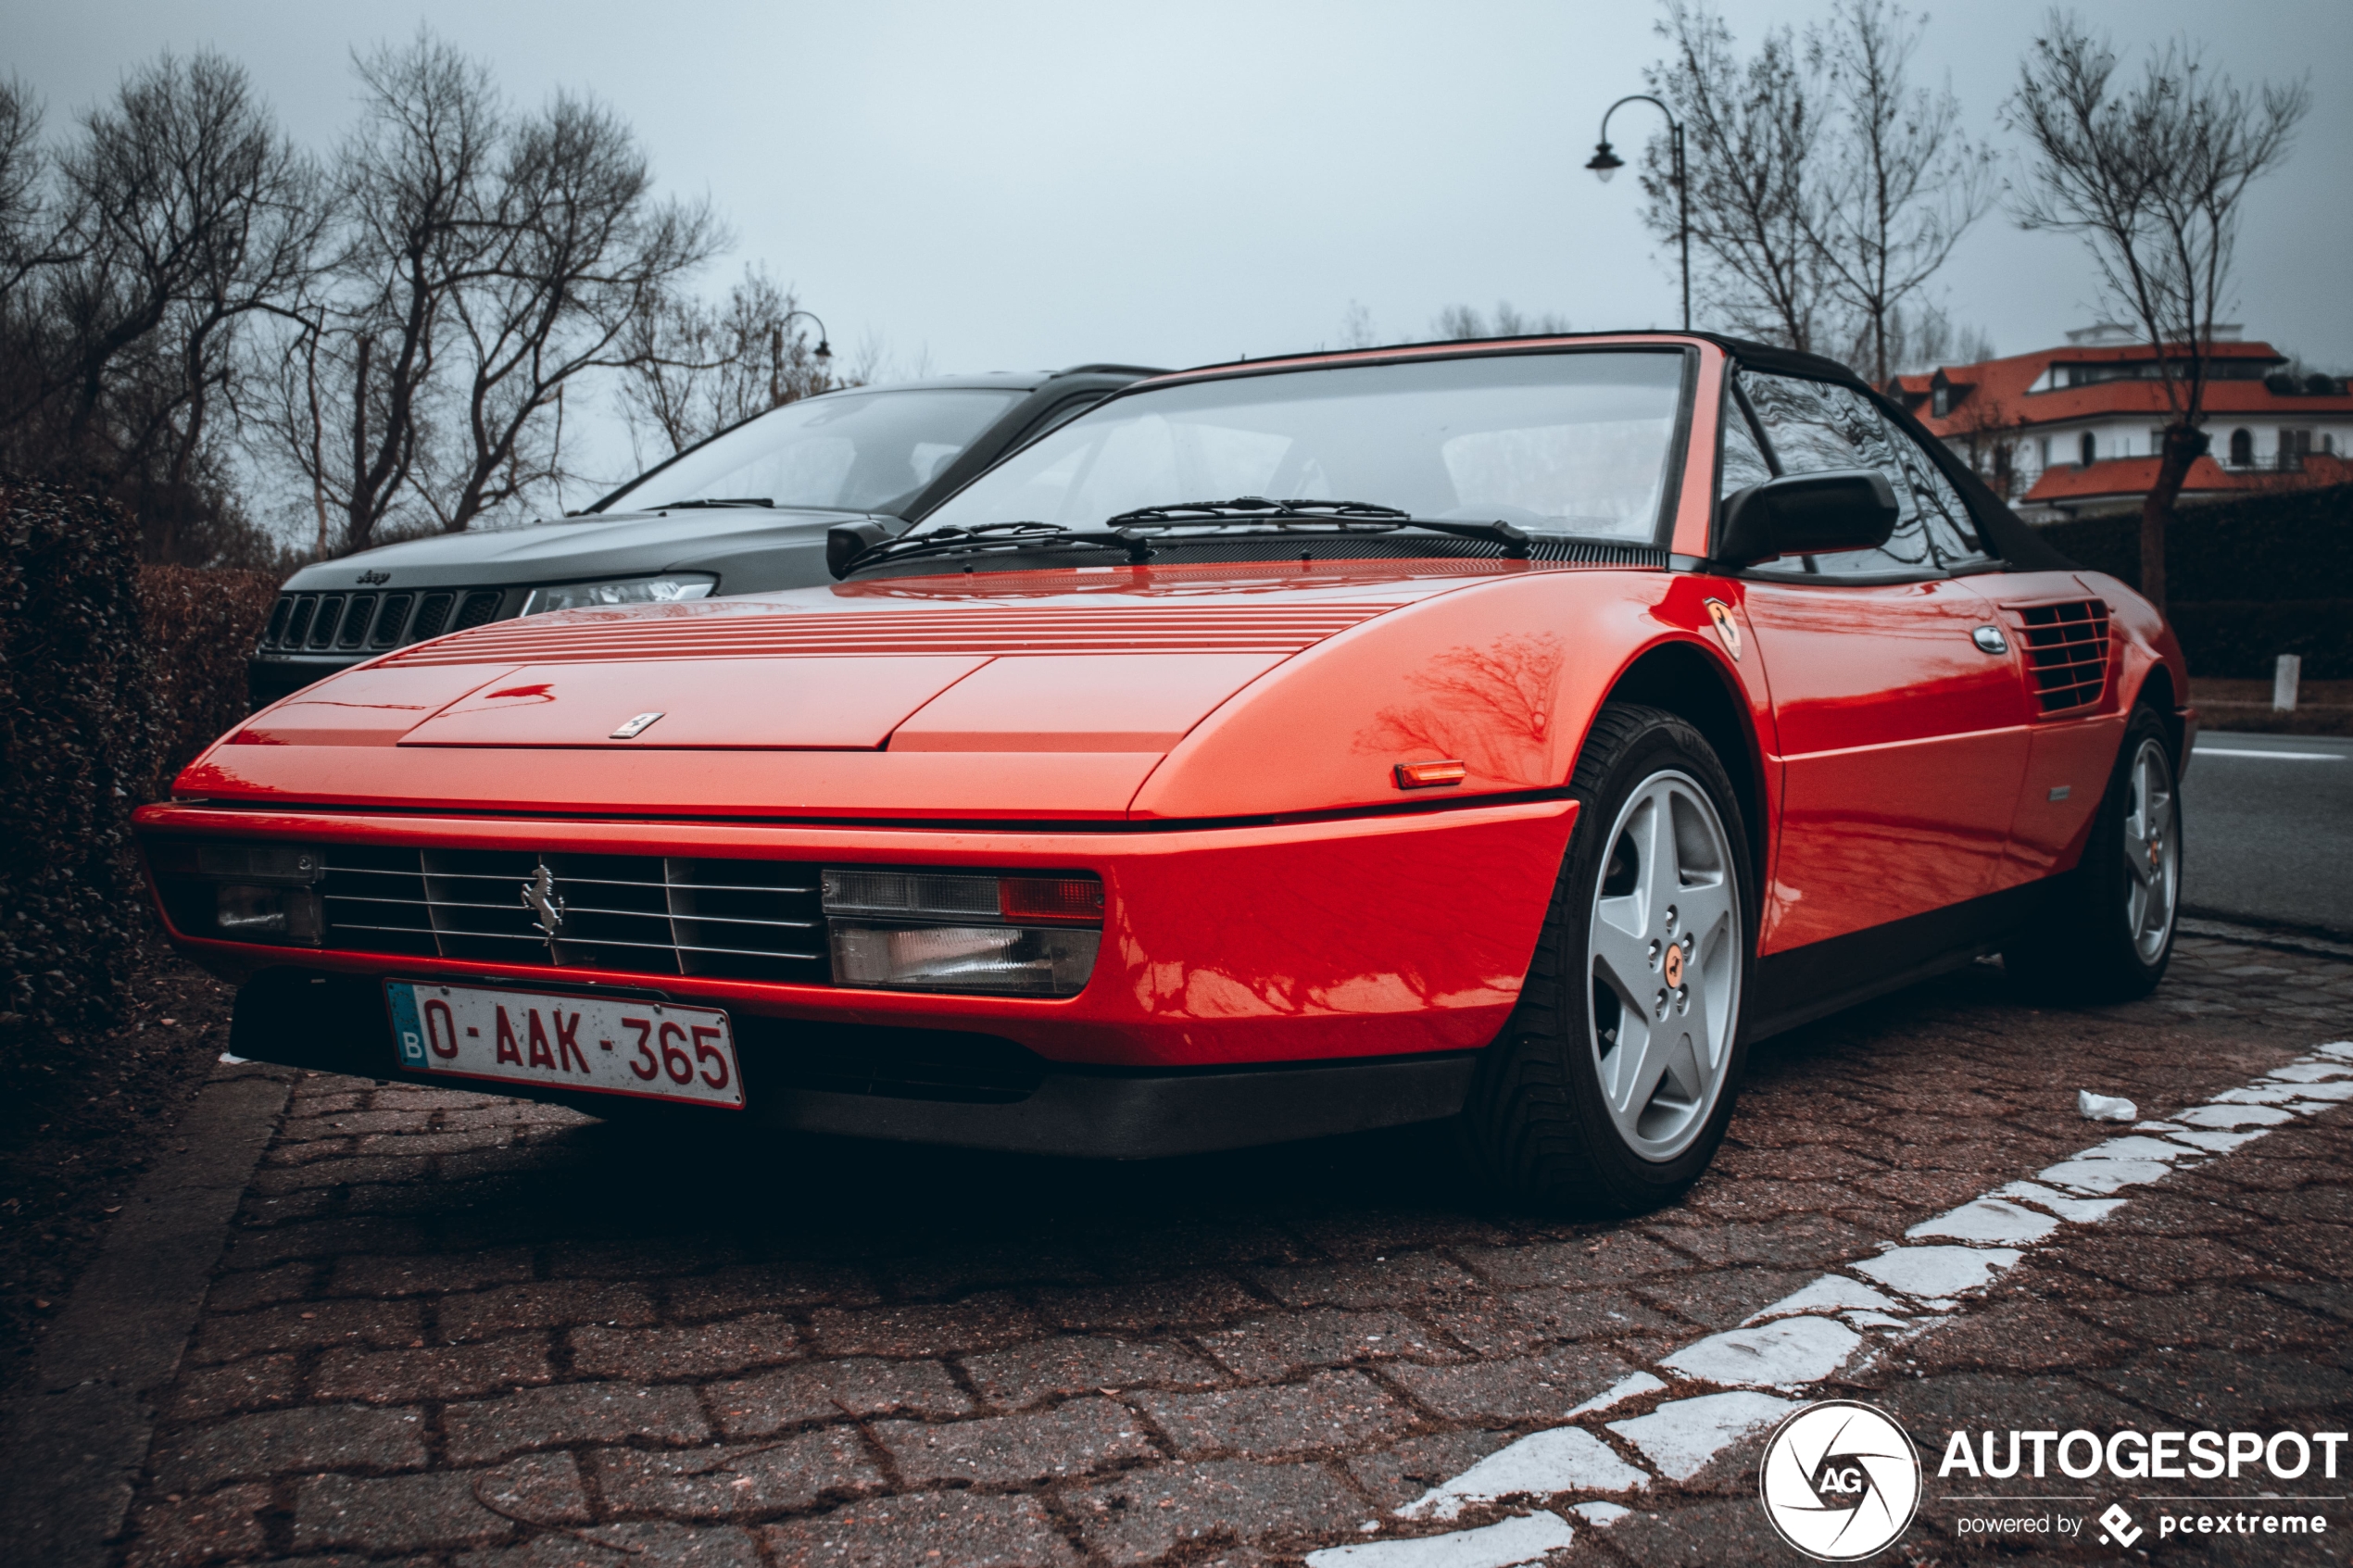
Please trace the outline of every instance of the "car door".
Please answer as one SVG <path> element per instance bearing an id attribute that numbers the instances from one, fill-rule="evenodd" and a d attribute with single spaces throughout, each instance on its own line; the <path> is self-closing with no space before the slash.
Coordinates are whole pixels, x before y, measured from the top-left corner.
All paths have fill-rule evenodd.
<path id="1" fill-rule="evenodd" d="M 1753 420 L 1728 420 L 1726 474 L 1741 464 L 1781 473 L 1875 467 L 1887 473 L 1902 508 L 1893 537 L 1881 548 L 1767 562 L 1744 572 L 1743 599 L 1770 689 L 1783 771 L 1783 809 L 1759 950 L 1773 954 L 1944 909 L 1994 891 L 2004 877 L 2006 849 L 2028 757 L 2024 693 L 2006 646 L 1982 632 L 1998 624 L 1996 608 L 1966 573 L 1989 564 L 1958 496 L 1933 462 L 1858 391 L 1831 383 L 1742 370 L 1733 405 Z"/>

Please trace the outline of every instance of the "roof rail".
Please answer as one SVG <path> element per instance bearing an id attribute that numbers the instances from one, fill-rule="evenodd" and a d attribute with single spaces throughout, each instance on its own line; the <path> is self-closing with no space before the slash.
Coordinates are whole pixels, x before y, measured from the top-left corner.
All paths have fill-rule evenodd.
<path id="1" fill-rule="evenodd" d="M 1165 368 L 1114 363 L 1087 363 L 1066 368 L 1053 373 L 1057 375 L 1068 375 L 1090 373 L 1120 373 L 1139 376 L 1151 376 L 1168 373 Z"/>

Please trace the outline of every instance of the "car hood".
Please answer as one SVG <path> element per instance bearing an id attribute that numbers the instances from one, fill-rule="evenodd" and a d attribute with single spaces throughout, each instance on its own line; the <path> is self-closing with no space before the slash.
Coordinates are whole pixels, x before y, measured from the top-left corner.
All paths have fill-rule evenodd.
<path id="1" fill-rule="evenodd" d="M 303 568 L 285 583 L 289 592 L 347 588 L 359 582 L 396 588 L 489 585 L 590 580 L 690 569 L 716 557 L 735 557 L 770 546 L 799 542 L 870 514 L 810 508 L 698 508 L 660 511 L 591 515 L 510 529 L 468 531 L 407 540 Z"/>
<path id="2" fill-rule="evenodd" d="M 1316 801 L 1327 807 L 1394 801 L 1379 727 L 1428 725 L 1381 712 L 1384 698 L 1414 697 L 1430 637 L 1478 633 L 1478 617 L 1445 616 L 1369 659 L 1335 655 L 1390 622 L 1414 620 L 1466 589 L 1526 580 L 1526 562 L 1330 563 L 1304 566 L 1129 569 L 890 580 L 684 604 L 579 610 L 498 623 L 410 646 L 312 686 L 251 718 L 182 773 L 179 794 L 226 800 L 433 809 L 858 819 L 1042 820 L 1227 814 L 1222 805 Z M 1207 793 L 1154 777 L 1240 709 L 1272 730 L 1179 773 L 1221 781 Z M 1536 751 L 1475 753 L 1471 788 L 1529 788 L 1554 764 Z M 1265 694 L 1288 685 L 1295 713 Z M 1290 764 L 1273 755 L 1281 746 L 1309 748 Z"/>

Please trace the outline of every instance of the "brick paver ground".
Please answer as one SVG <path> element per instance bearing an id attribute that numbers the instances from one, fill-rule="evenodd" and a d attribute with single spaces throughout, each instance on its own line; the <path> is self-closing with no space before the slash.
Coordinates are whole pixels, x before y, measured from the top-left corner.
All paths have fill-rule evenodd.
<path id="1" fill-rule="evenodd" d="M 1332 1543 L 1684 1342 L 1728 1324 L 1919 1221 L 2093 1142 L 2072 1102 L 2079 1087 L 2129 1095 L 2151 1116 L 2242 1082 L 2353 1027 L 2353 964 L 2193 938 L 2149 1002 L 2086 1012 L 2035 1010 L 1983 965 L 1760 1047 L 1730 1138 L 1709 1178 L 1678 1209 L 1621 1225 L 1569 1225 L 1485 1208 L 1453 1184 L 1440 1138 L 1422 1130 L 1127 1168 L 837 1143 L 730 1144 L 653 1134 L 519 1102 L 322 1076 L 305 1079 L 245 1199 L 158 1434 L 121 1552 L 137 1568 L 285 1561 L 507 1568 L 585 1564 L 1243 1564 L 1283 1561 Z M 2347 1117 L 2341 1112 L 2146 1193 L 2109 1224 L 2070 1236 L 1864 1385 L 1920 1424 L 2029 1396 L 2079 1405 L 2095 1425 L 2125 1410 L 2204 1421 L 2221 1402 L 2271 1418 L 2353 1404 Z M 1573 1549 L 1586 1561 L 1739 1562 L 1758 1536 L 1749 1448 Z"/>

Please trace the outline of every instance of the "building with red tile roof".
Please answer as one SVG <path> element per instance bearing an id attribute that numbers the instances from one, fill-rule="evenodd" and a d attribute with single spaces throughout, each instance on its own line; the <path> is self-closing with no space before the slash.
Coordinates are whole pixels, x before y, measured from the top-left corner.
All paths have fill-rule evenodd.
<path id="1" fill-rule="evenodd" d="M 1966 458 L 2031 521 L 2137 508 L 2156 479 L 2168 406 L 2154 351 L 2127 329 L 2106 324 L 2068 334 L 2068 345 L 1892 379 L 1885 389 Z M 2241 340 L 2235 328 L 2219 328 L 2209 351 L 2205 404 L 2210 451 L 2196 462 L 2181 494 L 2183 502 L 2220 498 L 2251 490 L 2347 482 L 2353 475 L 2353 399 L 2345 383 L 2322 376 L 2296 381 L 2283 373 L 2287 358 L 2267 343 Z"/>

